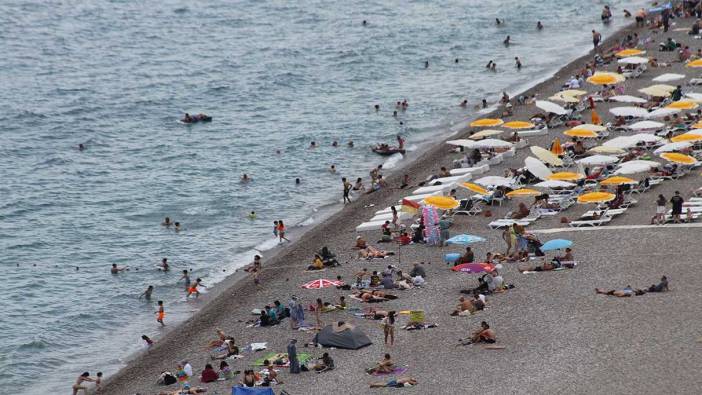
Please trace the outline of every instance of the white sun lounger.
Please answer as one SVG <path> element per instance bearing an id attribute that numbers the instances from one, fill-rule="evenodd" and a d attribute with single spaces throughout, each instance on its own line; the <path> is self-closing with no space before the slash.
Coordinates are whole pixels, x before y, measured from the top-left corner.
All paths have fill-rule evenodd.
<path id="1" fill-rule="evenodd" d="M 626 212 L 627 209 L 623 208 L 618 208 L 620 209 L 612 209 L 606 210 L 605 215 L 608 216 L 615 216 L 620 215 Z M 581 216 L 585 217 L 589 217 L 602 212 L 601 210 L 591 210 L 589 211 L 588 211 Z"/>
<path id="2" fill-rule="evenodd" d="M 569 226 L 573 227 L 594 226 L 592 227 L 604 225 L 612 220 L 612 217 L 606 216 L 604 216 L 600 218 L 595 220 L 582 220 L 570 221 Z"/>
<path id="3" fill-rule="evenodd" d="M 692 221 L 697 221 L 702 215 L 702 213 L 693 213 L 691 216 Z M 668 214 L 664 217 L 665 223 L 673 222 L 673 218 L 672 215 Z M 680 217 L 681 222 L 687 222 L 687 217 L 684 212 Z"/>
<path id="4" fill-rule="evenodd" d="M 374 222 L 365 222 L 356 227 L 356 231 L 359 232 L 364 231 L 379 230 L 385 222 L 386 221 L 376 221 Z"/>
<path id="5" fill-rule="evenodd" d="M 392 220 L 392 213 L 390 212 L 391 213 L 381 214 L 377 215 L 372 218 L 371 218 L 369 222 L 375 222 L 379 221 Z M 400 221 L 410 219 L 414 216 L 411 213 L 405 212 L 398 210 L 398 218 Z"/>
<path id="6" fill-rule="evenodd" d="M 702 213 L 702 206 L 688 206 L 683 209 L 683 213 L 681 215 L 683 217 L 688 209 L 693 213 Z M 671 214 L 672 212 L 672 210 L 668 210 L 668 212 L 666 213 Z"/>
<path id="7" fill-rule="evenodd" d="M 500 219 L 491 222 L 487 225 L 492 229 L 497 229 L 506 227 L 511 226 L 515 223 L 522 226 L 527 226 L 532 223 L 529 221 L 520 220 L 506 219 Z"/>
<path id="8" fill-rule="evenodd" d="M 420 194 L 408 196 L 404 198 L 404 199 L 412 201 L 419 202 L 425 199 L 426 197 L 433 196 L 437 195 L 441 193 L 441 191 L 435 191 L 435 192 Z M 402 201 L 399 201 L 398 205 L 400 205 Z"/>
<path id="9" fill-rule="evenodd" d="M 416 195 L 420 195 L 424 194 L 435 193 L 451 188 L 456 183 L 448 183 L 446 184 L 445 184 L 430 186 L 421 187 L 417 189 L 415 189 L 412 193 Z"/>
<path id="10" fill-rule="evenodd" d="M 429 182 L 430 185 L 434 186 L 438 183 L 443 184 L 451 184 L 459 182 L 468 181 L 472 176 L 471 172 L 466 174 L 458 175 L 454 175 L 450 177 L 437 178 Z"/>
<path id="11" fill-rule="evenodd" d="M 496 165 L 502 162 L 503 160 L 504 159 L 502 154 L 498 154 L 488 160 L 488 164 L 491 165 Z"/>

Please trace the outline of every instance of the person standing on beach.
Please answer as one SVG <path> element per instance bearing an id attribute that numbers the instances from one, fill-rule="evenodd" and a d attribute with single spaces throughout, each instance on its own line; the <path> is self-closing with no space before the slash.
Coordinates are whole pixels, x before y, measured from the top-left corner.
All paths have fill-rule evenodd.
<path id="1" fill-rule="evenodd" d="M 597 48 L 600 42 L 602 37 L 600 33 L 595 30 L 592 30 L 592 37 L 593 45 L 595 49 Z"/>
<path id="2" fill-rule="evenodd" d="M 164 302 L 159 300 L 157 303 L 158 305 L 158 311 L 156 312 L 157 316 L 157 322 L 161 324 L 163 326 L 165 326 L 164 319 L 165 315 L 165 311 L 163 303 Z"/>
<path id="3" fill-rule="evenodd" d="M 273 223 L 274 225 L 273 230 L 274 238 L 278 238 L 278 221 L 276 220 L 275 219 Z"/>
<path id="4" fill-rule="evenodd" d="M 675 191 L 675 195 L 669 200 L 672 206 L 672 214 L 674 223 L 680 223 L 680 216 L 682 212 L 684 200 L 680 195 L 680 191 Z"/>
<path id="5" fill-rule="evenodd" d="M 399 225 L 398 226 L 398 222 L 399 216 L 398 218 L 398 213 L 394 205 L 392 207 L 391 205 L 392 218 L 392 222 L 391 222 L 394 226 L 395 229 L 397 229 Z"/>
<path id="6" fill-rule="evenodd" d="M 297 339 L 291 339 L 287 347 L 287 351 L 290 368 L 290 374 L 300 374 L 300 366 L 297 354 L 296 345 Z"/>
<path id="7" fill-rule="evenodd" d="M 382 319 L 382 324 L 384 333 L 384 337 L 385 345 L 388 345 L 388 338 L 390 338 L 390 346 L 394 346 L 394 335 L 395 315 L 395 311 L 390 311 L 386 317 Z"/>
<path id="8" fill-rule="evenodd" d="M 665 223 L 666 204 L 667 202 L 665 198 L 662 194 L 659 194 L 656 203 L 656 211 L 654 216 L 651 220 L 651 226 L 655 223 L 659 225 Z"/>
<path id="9" fill-rule="evenodd" d="M 348 203 L 352 203 L 351 202 L 349 195 L 352 185 L 345 177 L 342 177 L 343 193 L 343 202 L 344 204 Z"/>
<path id="10" fill-rule="evenodd" d="M 280 243 L 284 242 L 282 241 L 284 240 L 290 242 L 290 240 L 285 237 L 286 228 L 282 220 L 278 220 L 278 228 L 277 226 L 278 235 Z"/>

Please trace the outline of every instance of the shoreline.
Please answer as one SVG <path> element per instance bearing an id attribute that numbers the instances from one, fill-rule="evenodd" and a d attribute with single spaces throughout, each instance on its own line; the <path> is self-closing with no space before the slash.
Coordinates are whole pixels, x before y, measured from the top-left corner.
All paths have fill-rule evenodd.
<path id="1" fill-rule="evenodd" d="M 176 361 L 169 349 L 173 345 L 183 343 L 195 333 L 210 330 L 212 319 L 221 313 L 223 305 L 231 303 L 227 300 L 230 296 L 241 296 L 245 298 L 256 294 L 256 290 L 247 274 L 237 270 L 211 288 L 204 299 L 198 302 L 198 311 L 183 322 L 167 330 L 151 349 L 137 353 L 126 358 L 127 364 L 105 382 L 105 393 L 117 393 L 110 390 L 123 386 L 123 381 L 129 381 L 133 371 L 158 361 Z M 347 228 L 350 222 L 351 228 L 368 219 L 369 211 L 364 206 L 370 203 L 375 203 L 374 210 L 389 202 L 396 201 L 397 195 L 407 195 L 406 190 L 390 189 L 367 195 L 362 195 L 347 206 L 332 204 L 328 214 L 311 226 L 295 227 L 301 230 L 293 243 L 264 251 L 262 253 L 273 252 L 270 256 L 264 257 L 264 269 L 261 276 L 263 287 L 284 275 L 291 264 L 288 259 L 309 255 L 322 246 L 314 240 L 339 229 Z M 425 146 L 413 152 L 409 158 L 405 157 L 398 165 L 384 175 L 390 185 L 398 185 L 403 173 L 411 174 L 416 181 L 434 170 L 432 165 L 446 156 L 447 147 L 444 141 L 467 134 L 471 128 L 462 127 L 457 131 L 453 131 L 454 126 L 479 117 L 489 117 L 500 113 L 499 108 L 485 114 L 477 111 L 471 116 L 456 122 L 448 127 L 447 134 L 441 134 L 441 140 L 437 142 L 426 142 Z M 573 70 L 581 67 L 584 62 L 592 57 L 593 50 L 589 50 L 534 85 L 512 96 L 539 94 L 548 85 L 561 80 Z M 613 32 L 601 45 L 606 48 L 632 30 L 633 22 Z M 303 267 L 297 261 L 295 267 Z"/>

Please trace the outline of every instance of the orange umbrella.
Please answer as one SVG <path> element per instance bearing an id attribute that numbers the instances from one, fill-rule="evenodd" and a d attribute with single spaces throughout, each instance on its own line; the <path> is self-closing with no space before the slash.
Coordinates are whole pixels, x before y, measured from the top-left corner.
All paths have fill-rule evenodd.
<path id="1" fill-rule="evenodd" d="M 482 187 L 478 185 L 473 183 L 466 182 L 459 185 L 469 190 L 482 195 L 488 195 L 489 191 Z"/>
<path id="2" fill-rule="evenodd" d="M 685 67 L 698 68 L 702 67 L 702 59 L 698 59 L 687 63 Z"/>
<path id="3" fill-rule="evenodd" d="M 502 124 L 502 127 L 512 129 L 523 129 L 532 128 L 535 126 L 533 123 L 524 121 L 513 121 Z"/>
<path id="4" fill-rule="evenodd" d="M 600 185 L 614 185 L 629 184 L 633 184 L 637 183 L 637 181 L 627 177 L 618 176 L 614 176 L 609 178 L 608 178 L 600 182 Z"/>
<path id="5" fill-rule="evenodd" d="M 687 142 L 698 141 L 702 140 L 702 135 L 698 134 L 681 134 L 683 135 L 679 135 L 672 138 L 671 139 L 672 142 Z"/>
<path id="6" fill-rule="evenodd" d="M 660 155 L 663 158 L 671 162 L 679 164 L 692 165 L 696 164 L 697 160 L 693 157 L 683 154 L 671 152 L 667 152 Z"/>
<path id="7" fill-rule="evenodd" d="M 596 132 L 588 130 L 574 128 L 566 131 L 562 134 L 572 137 L 587 138 L 596 138 L 599 136 Z"/>
<path id="8" fill-rule="evenodd" d="M 555 173 L 551 174 L 546 178 L 550 180 L 567 181 L 576 181 L 581 179 L 585 177 L 583 174 L 571 172 L 559 172 Z"/>
<path id="9" fill-rule="evenodd" d="M 471 127 L 492 127 L 502 125 L 504 122 L 500 119 L 485 118 L 483 119 L 479 119 L 472 122 L 470 124 Z"/>
<path id="10" fill-rule="evenodd" d="M 582 204 L 593 203 L 602 203 L 611 201 L 615 199 L 616 195 L 612 193 L 604 192 L 589 192 L 591 193 L 586 193 L 582 195 L 578 196 L 577 201 Z"/>
<path id="11" fill-rule="evenodd" d="M 553 141 L 550 148 L 550 151 L 554 154 L 558 156 L 561 156 L 564 152 L 560 142 L 560 140 L 557 136 Z"/>
<path id="12" fill-rule="evenodd" d="M 681 100 L 670 103 L 665 108 L 673 109 L 688 110 L 696 109 L 698 106 L 698 104 L 692 101 L 686 100 Z"/>
<path id="13" fill-rule="evenodd" d="M 637 49 L 625 49 L 615 53 L 615 56 L 622 58 L 627 57 L 639 55 L 645 53 L 645 51 Z"/>

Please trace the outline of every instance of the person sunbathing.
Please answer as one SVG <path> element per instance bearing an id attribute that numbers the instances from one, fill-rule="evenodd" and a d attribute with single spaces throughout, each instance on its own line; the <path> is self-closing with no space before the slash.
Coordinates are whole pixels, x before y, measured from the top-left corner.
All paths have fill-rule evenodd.
<path id="1" fill-rule="evenodd" d="M 224 341 L 221 349 L 219 353 L 211 355 L 211 360 L 221 359 L 225 359 L 235 355 L 239 355 L 239 348 L 235 345 L 235 341 L 233 337 L 229 336 Z"/>
<path id="2" fill-rule="evenodd" d="M 384 258 L 391 255 L 394 255 L 394 253 L 381 250 L 371 246 L 367 246 L 367 248 L 359 251 L 359 258 L 371 259 L 376 258 Z"/>
<path id="3" fill-rule="evenodd" d="M 365 249 L 368 247 L 367 243 L 363 237 L 359 235 L 356 239 L 356 243 L 354 248 L 359 249 Z"/>
<path id="4" fill-rule="evenodd" d="M 159 392 L 159 395 L 185 395 L 205 393 L 207 392 L 207 388 L 199 387 L 190 387 L 190 385 L 186 383 L 182 389 L 178 389 L 173 391 L 165 391 Z"/>
<path id="5" fill-rule="evenodd" d="M 216 328 L 216 332 L 218 336 L 218 339 L 213 340 L 209 342 L 207 348 L 209 349 L 222 346 L 227 338 L 226 334 L 219 328 Z"/>
<path id="6" fill-rule="evenodd" d="M 385 354 L 383 360 L 378 363 L 375 367 L 367 369 L 366 372 L 370 374 L 379 373 L 383 373 L 388 374 L 393 372 L 395 365 L 391 358 L 390 354 Z"/>
<path id="7" fill-rule="evenodd" d="M 401 377 L 403 378 L 394 379 L 387 382 L 374 382 L 370 383 L 370 388 L 382 388 L 387 387 L 396 388 L 408 386 L 412 386 L 417 385 L 418 381 L 416 379 L 409 377 Z"/>
<path id="8" fill-rule="evenodd" d="M 473 314 L 476 310 L 475 306 L 471 302 L 463 297 L 459 297 L 459 303 L 454 311 L 449 314 L 452 316 L 464 316 Z"/>
<path id="9" fill-rule="evenodd" d="M 393 295 L 387 294 L 385 292 L 377 290 L 367 291 L 361 290 L 363 291 L 357 291 L 354 295 L 359 298 L 363 301 L 369 303 L 374 302 L 378 302 L 392 299 L 396 299 L 397 297 Z"/>
<path id="10" fill-rule="evenodd" d="M 479 343 L 483 342 L 484 343 L 492 344 L 496 342 L 496 334 L 485 321 L 481 321 L 481 326 L 478 330 L 474 331 L 470 339 L 459 340 L 460 344 L 458 345 L 465 345 Z"/>
<path id="11" fill-rule="evenodd" d="M 363 314 L 362 317 L 367 319 L 380 320 L 384 318 L 388 315 L 388 311 L 371 308 L 368 312 Z"/>
<path id="12" fill-rule="evenodd" d="M 521 219 L 529 216 L 530 212 L 529 208 L 522 202 L 520 202 L 518 206 L 518 210 L 513 212 L 510 217 L 513 219 Z"/>
<path id="13" fill-rule="evenodd" d="M 315 254 L 315 257 L 312 265 L 308 266 L 307 270 L 320 270 L 324 268 L 324 264 L 322 258 L 317 254 Z"/>
<path id="14" fill-rule="evenodd" d="M 626 285 L 628 286 L 621 290 L 612 290 L 608 291 L 604 289 L 600 288 L 596 288 L 595 290 L 597 294 L 602 294 L 611 296 L 622 297 L 630 297 L 635 295 L 638 296 L 642 295 L 646 293 L 646 291 L 639 289 L 633 289 L 630 285 Z"/>
<path id="15" fill-rule="evenodd" d="M 666 276 L 662 276 L 661 280 L 660 280 L 659 284 L 655 285 L 651 285 L 651 287 L 649 287 L 647 291 L 650 292 L 665 292 L 669 290 L 668 285 L 668 280 Z"/>

